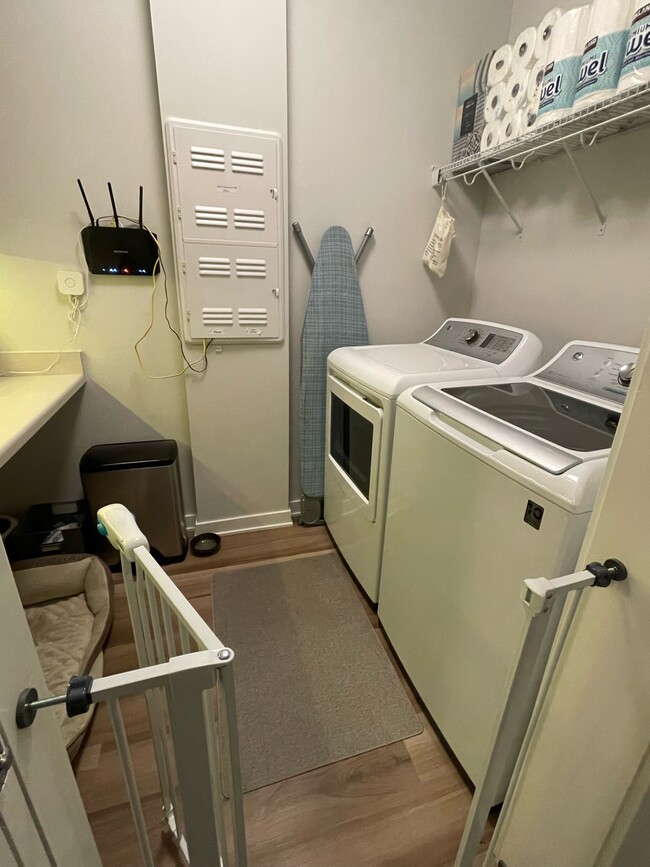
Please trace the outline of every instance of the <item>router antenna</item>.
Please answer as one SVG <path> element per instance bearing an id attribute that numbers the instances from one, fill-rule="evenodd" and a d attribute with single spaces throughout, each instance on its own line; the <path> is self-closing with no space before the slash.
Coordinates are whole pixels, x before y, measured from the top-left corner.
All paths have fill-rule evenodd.
<path id="1" fill-rule="evenodd" d="M 81 179 L 76 179 L 82 196 L 88 213 L 91 225 L 95 227 L 96 223 L 88 201 L 84 188 L 82 184 Z"/>
<path id="2" fill-rule="evenodd" d="M 118 228 L 119 226 L 119 219 L 117 211 L 114 197 L 111 183 L 109 182 L 107 183 L 111 203 L 112 207 L 115 224 L 115 227 Z"/>
<path id="3" fill-rule="evenodd" d="M 143 186 L 139 186 L 139 225 L 140 229 L 144 229 L 143 222 Z"/>

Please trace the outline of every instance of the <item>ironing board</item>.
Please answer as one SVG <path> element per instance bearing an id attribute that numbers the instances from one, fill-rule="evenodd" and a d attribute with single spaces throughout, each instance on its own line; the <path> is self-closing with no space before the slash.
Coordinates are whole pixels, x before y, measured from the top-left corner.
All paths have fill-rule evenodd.
<path id="1" fill-rule="evenodd" d="M 322 500 L 324 491 L 325 430 L 327 367 L 327 357 L 334 349 L 344 346 L 364 345 L 368 343 L 368 333 L 363 302 L 356 269 L 354 249 L 348 232 L 340 226 L 332 226 L 324 233 L 314 268 L 302 335 L 302 362 L 300 418 L 301 428 L 301 475 L 303 496 Z M 315 523 L 311 520 L 304 523 Z"/>

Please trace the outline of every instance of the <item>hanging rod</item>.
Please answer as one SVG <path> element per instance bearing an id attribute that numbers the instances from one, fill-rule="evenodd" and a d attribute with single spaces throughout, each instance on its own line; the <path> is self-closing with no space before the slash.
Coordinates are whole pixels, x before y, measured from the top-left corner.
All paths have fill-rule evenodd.
<path id="1" fill-rule="evenodd" d="M 311 271 L 313 271 L 315 263 L 314 257 L 304 236 L 300 223 L 296 220 L 292 225 L 293 230 L 299 242 Z"/>
<path id="2" fill-rule="evenodd" d="M 315 260 L 307 241 L 303 233 L 300 223 L 296 220 L 292 225 L 293 230 L 302 249 L 311 273 L 315 265 Z M 355 254 L 355 263 L 359 262 L 366 248 L 368 243 L 374 234 L 374 228 L 368 227 L 365 232 L 363 237 Z"/>

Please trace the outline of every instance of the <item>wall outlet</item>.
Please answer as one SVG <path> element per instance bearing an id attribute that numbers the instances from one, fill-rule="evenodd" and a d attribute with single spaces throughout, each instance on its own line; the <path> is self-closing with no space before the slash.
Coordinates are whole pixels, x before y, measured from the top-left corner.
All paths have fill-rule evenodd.
<path id="1" fill-rule="evenodd" d="M 62 295 L 79 296 L 83 295 L 85 291 L 83 273 L 74 271 L 59 271 L 57 275 L 57 282 L 58 290 Z"/>

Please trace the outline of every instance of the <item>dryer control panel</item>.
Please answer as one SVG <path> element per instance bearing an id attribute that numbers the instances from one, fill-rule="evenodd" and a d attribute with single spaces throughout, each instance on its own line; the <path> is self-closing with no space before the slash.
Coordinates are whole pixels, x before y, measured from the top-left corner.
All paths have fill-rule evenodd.
<path id="1" fill-rule="evenodd" d="M 623 403 L 633 376 L 634 370 L 638 357 L 638 350 L 632 347 L 584 342 L 573 342 L 568 344 L 542 369 L 535 376 L 553 383 L 600 397 L 601 399 Z"/>
<path id="2" fill-rule="evenodd" d="M 460 353 L 469 357 L 479 359 L 496 364 L 499 364 L 511 356 L 524 337 L 524 332 L 509 329 L 495 324 L 472 320 L 449 319 L 424 343 L 439 348 Z"/>

